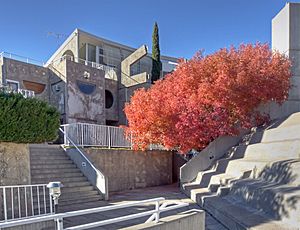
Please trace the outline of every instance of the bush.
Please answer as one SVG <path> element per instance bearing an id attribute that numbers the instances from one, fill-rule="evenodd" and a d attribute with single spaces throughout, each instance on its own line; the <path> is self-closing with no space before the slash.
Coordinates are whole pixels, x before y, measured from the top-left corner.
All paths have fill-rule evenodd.
<path id="1" fill-rule="evenodd" d="M 58 111 L 53 107 L 49 105 L 45 102 L 35 98 L 25 98 L 19 94 L 9 94 L 0 92 L 0 141 L 8 142 L 27 143 L 41 143 L 47 141 L 51 141 L 55 140 L 58 136 L 58 131 L 60 124 L 60 115 Z"/>

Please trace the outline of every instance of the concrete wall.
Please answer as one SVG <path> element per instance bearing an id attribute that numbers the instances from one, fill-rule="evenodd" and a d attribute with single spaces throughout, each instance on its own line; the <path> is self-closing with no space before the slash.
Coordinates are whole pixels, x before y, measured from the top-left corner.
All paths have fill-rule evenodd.
<path id="1" fill-rule="evenodd" d="M 94 165 L 108 178 L 108 191 L 118 191 L 162 185 L 171 184 L 172 182 L 172 152 L 168 151 L 144 151 L 146 152 L 129 150 L 112 150 L 102 149 L 86 148 L 84 151 L 91 160 Z"/>
<path id="2" fill-rule="evenodd" d="M 139 229 L 156 230 L 205 230 L 205 212 L 201 210 L 191 210 L 186 212 L 166 217 L 160 219 L 159 223 L 153 223 L 155 222 L 141 224 L 125 228 L 122 228 L 122 230 L 135 230 Z"/>
<path id="3" fill-rule="evenodd" d="M 30 172 L 30 160 L 29 149 L 27 144 L 19 144 L 4 142 L 0 142 L 0 186 L 3 185 L 7 186 L 10 185 L 16 185 L 29 184 L 31 183 Z"/>
<path id="4" fill-rule="evenodd" d="M 223 136 L 218 138 L 212 142 L 203 150 L 196 156 L 194 157 L 185 164 L 180 168 L 180 182 L 183 183 L 190 182 L 194 180 L 197 176 L 200 171 L 203 171 L 209 168 L 215 161 L 223 156 L 229 149 L 237 144 L 242 138 L 246 132 L 242 132 L 239 136 Z"/>
<path id="5" fill-rule="evenodd" d="M 27 89 L 32 90 L 24 85 L 24 80 L 27 81 L 37 83 L 38 83 L 45 86 L 44 90 L 40 93 L 36 93 L 36 97 L 43 100 L 48 102 L 49 100 L 50 95 L 49 90 L 49 73 L 48 69 L 40 66 L 27 63 L 11 59 L 5 58 L 3 58 L 2 76 L 4 80 L 5 79 L 17 81 L 19 82 L 19 87 L 22 89 Z"/>
<path id="6" fill-rule="evenodd" d="M 32 224 L 23 225 L 14 227 L 3 228 L 3 229 L 8 230 L 43 230 L 56 229 L 56 226 L 54 221 L 43 221 L 45 222 L 41 222 Z"/>
<path id="7" fill-rule="evenodd" d="M 105 124 L 105 104 L 104 100 L 105 94 L 105 84 L 104 71 L 94 68 L 78 63 L 73 62 L 65 59 L 66 64 L 67 78 L 67 93 L 66 97 L 67 103 L 66 102 L 67 121 L 68 123 L 79 122 L 94 123 L 101 124 Z M 79 82 L 85 84 L 93 85 L 95 89 L 91 94 L 87 94 L 83 92 L 79 89 Z"/>

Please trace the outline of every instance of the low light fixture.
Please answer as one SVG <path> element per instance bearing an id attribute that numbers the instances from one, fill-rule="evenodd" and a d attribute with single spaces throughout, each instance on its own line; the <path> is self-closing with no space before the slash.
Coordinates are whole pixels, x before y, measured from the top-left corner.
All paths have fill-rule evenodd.
<path id="1" fill-rule="evenodd" d="M 58 204 L 58 200 L 61 194 L 61 189 L 63 186 L 64 185 L 60 182 L 49 182 L 47 186 L 48 189 L 49 187 L 49 193 L 51 196 L 54 202 L 54 205 L 57 206 Z"/>

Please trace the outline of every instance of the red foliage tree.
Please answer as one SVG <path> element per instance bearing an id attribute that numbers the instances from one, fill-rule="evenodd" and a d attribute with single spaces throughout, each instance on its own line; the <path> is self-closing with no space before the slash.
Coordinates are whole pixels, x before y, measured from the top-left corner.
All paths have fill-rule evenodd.
<path id="1" fill-rule="evenodd" d="M 272 52 L 267 44 L 242 45 L 237 48 L 222 49 L 215 53 L 204 57 L 199 53 L 187 62 L 181 62 L 175 71 L 158 81 L 149 90 L 141 89 L 136 91 L 132 97 L 130 103 L 126 105 L 125 110 L 129 125 L 127 133 L 133 134 L 134 147 L 144 149 L 151 143 L 161 144 L 168 148 L 178 149 L 182 152 L 192 149 L 202 150 L 212 141 L 221 135 L 236 135 L 241 128 L 248 128 L 256 124 L 260 121 L 266 120 L 267 116 L 257 111 L 257 107 L 272 101 L 280 103 L 287 99 L 290 85 L 290 62 L 287 57 L 276 52 Z"/>

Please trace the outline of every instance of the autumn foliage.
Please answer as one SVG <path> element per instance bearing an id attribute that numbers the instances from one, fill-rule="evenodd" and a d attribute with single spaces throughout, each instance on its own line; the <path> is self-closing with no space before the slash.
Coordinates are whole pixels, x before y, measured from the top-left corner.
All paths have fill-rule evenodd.
<path id="1" fill-rule="evenodd" d="M 157 81 L 151 88 L 137 90 L 132 97 L 130 103 L 126 104 L 125 111 L 129 125 L 127 133 L 133 134 L 134 147 L 144 149 L 151 143 L 161 144 L 168 148 L 177 149 L 184 152 L 193 148 L 200 150 L 204 148 L 212 141 L 221 135 L 236 135 L 241 128 L 248 128 L 267 119 L 267 115 L 257 111 L 257 107 L 272 101 L 280 103 L 287 99 L 290 85 L 290 62 L 287 57 L 276 52 L 272 52 L 268 45 L 262 44 L 248 45 L 242 45 L 237 48 L 222 49 L 213 54 L 204 57 L 199 53 L 187 62 L 181 62 L 174 72 L 168 75 L 162 80 Z"/>

